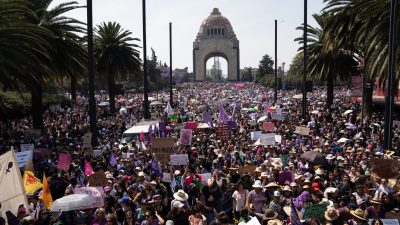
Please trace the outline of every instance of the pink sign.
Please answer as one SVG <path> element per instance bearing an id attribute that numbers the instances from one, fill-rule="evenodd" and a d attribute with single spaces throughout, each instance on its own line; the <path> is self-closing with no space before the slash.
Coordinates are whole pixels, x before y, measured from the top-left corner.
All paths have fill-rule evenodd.
<path id="1" fill-rule="evenodd" d="M 60 153 L 58 160 L 57 168 L 61 170 L 68 171 L 71 163 L 71 155 L 67 153 Z"/>
<path id="2" fill-rule="evenodd" d="M 198 126 L 196 122 L 187 122 L 185 128 L 187 129 L 191 129 L 192 130 L 197 129 L 197 125 Z"/>
<path id="3" fill-rule="evenodd" d="M 192 130 L 190 129 L 181 129 L 180 138 L 181 145 L 191 145 L 192 137 Z"/>
<path id="4" fill-rule="evenodd" d="M 274 123 L 270 122 L 264 122 L 263 125 L 263 130 L 266 131 L 273 131 L 274 129 Z"/>

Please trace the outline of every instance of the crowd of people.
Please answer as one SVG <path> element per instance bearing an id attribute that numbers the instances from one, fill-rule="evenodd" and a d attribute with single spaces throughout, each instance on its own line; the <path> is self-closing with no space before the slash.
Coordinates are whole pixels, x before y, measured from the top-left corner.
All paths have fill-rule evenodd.
<path id="1" fill-rule="evenodd" d="M 369 224 L 383 224 L 382 219 L 400 219 L 400 174 L 397 166 L 396 176 L 387 177 L 381 172 L 388 168 L 374 168 L 374 159 L 390 160 L 395 165 L 399 165 L 400 147 L 400 127 L 393 126 L 393 149 L 382 148 L 384 120 L 382 112 L 377 110 L 362 120 L 360 103 L 354 102 L 346 88 L 335 88 L 334 104 L 326 106 L 324 88 L 315 88 L 308 96 L 307 118 L 301 116 L 301 99 L 294 97 L 297 91 L 279 91 L 277 103 L 273 99 L 273 90 L 251 83 L 236 85 L 232 83 L 186 83 L 175 86 L 173 112 L 165 109 L 169 100 L 169 92 L 160 92 L 151 99 L 162 103 L 151 105 L 152 120 L 158 121 L 159 126 L 145 135 L 139 134 L 126 141 L 121 141 L 123 132 L 143 120 L 142 94 L 127 94 L 116 99 L 118 112 L 112 114 L 106 105 L 97 107 L 98 125 L 97 145 L 94 149 L 101 150 L 101 154 L 87 154 L 87 149 L 83 149 L 83 137 L 89 130 L 89 118 L 87 108 L 87 98 L 79 97 L 74 105 L 53 107 L 44 112 L 44 128 L 40 137 L 26 137 L 26 132 L 31 129 L 31 119 L 23 119 L 0 124 L 0 154 L 12 149 L 17 152 L 23 143 L 33 143 L 35 147 L 33 165 L 35 177 L 46 175 L 53 201 L 74 194 L 76 189 L 90 185 L 84 172 L 85 162 L 89 163 L 95 172 L 103 172 L 106 180 L 100 191 L 104 201 L 103 206 L 69 211 L 52 211 L 43 205 L 41 189 L 27 195 L 29 206 L 19 208 L 16 216 L 20 224 L 46 225 L 51 224 L 79 224 L 96 225 L 115 224 L 158 225 L 208 225 L 249 224 L 253 225 L 308 224 Z M 171 165 L 170 161 L 158 159 L 152 151 L 152 140 L 162 137 L 174 138 L 175 146 L 171 150 L 173 154 L 185 154 L 189 157 L 186 165 Z M 190 145 L 181 145 L 180 131 L 187 123 L 208 124 L 205 128 L 194 128 Z M 61 152 L 71 154 L 71 164 L 67 170 L 57 169 L 57 161 Z M 260 137 L 265 133 L 275 133 L 275 144 L 264 145 Z M 229 125 L 229 137 L 222 138 L 216 130 Z M 107 101 L 106 95 L 100 94 L 96 96 L 98 104 Z M 8 218 L 2 212 L 0 224 L 5 224 Z M 305 134 L 298 131 L 296 127 L 302 127 L 309 131 Z M 204 114 L 210 112 L 211 121 L 205 121 Z M 266 130 L 263 126 L 265 122 L 274 126 Z M 160 132 L 161 123 L 168 128 L 165 132 Z"/>

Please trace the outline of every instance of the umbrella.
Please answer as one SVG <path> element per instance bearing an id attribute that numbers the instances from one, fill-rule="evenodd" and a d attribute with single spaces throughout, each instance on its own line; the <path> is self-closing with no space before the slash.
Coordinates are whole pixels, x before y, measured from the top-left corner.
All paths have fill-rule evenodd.
<path id="1" fill-rule="evenodd" d="M 328 163 L 326 159 L 320 152 L 314 151 L 307 151 L 301 155 L 301 159 L 302 158 L 311 163 L 318 165 L 327 165 Z"/>
<path id="2" fill-rule="evenodd" d="M 162 105 L 164 104 L 159 101 L 154 101 L 150 103 L 150 106 L 155 106 Z"/>
<path id="3" fill-rule="evenodd" d="M 111 104 L 108 102 L 102 102 L 98 104 L 98 106 L 105 107 L 109 106 Z"/>
<path id="4" fill-rule="evenodd" d="M 263 116 L 257 120 L 257 123 L 262 122 L 267 119 L 267 116 Z"/>
<path id="5" fill-rule="evenodd" d="M 97 196 L 92 196 L 85 194 L 71 194 L 58 199 L 53 202 L 50 208 L 50 210 L 54 212 L 63 211 L 68 211 L 81 210 L 85 209 L 102 207 L 104 206 L 104 202 L 101 196 L 95 197 Z"/>

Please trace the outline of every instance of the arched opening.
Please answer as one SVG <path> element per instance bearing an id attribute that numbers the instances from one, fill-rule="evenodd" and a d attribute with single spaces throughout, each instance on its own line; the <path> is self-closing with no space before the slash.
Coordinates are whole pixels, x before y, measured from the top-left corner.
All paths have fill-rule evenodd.
<path id="1" fill-rule="evenodd" d="M 215 54 L 217 55 L 212 55 L 206 58 L 205 66 L 206 76 L 206 80 L 212 81 L 215 82 L 224 82 L 227 80 L 228 76 L 228 62 L 225 57 L 220 54 Z"/>

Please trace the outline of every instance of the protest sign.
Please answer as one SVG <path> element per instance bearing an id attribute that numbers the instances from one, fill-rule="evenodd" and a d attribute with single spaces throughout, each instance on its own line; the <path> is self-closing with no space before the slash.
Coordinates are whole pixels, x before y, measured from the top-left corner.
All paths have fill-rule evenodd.
<path id="1" fill-rule="evenodd" d="M 320 219 L 324 218 L 324 214 L 326 210 L 327 206 L 328 205 L 322 204 L 311 204 L 313 205 L 309 205 L 305 210 L 303 217 L 305 219 L 309 219 L 313 218 Z"/>
<path id="2" fill-rule="evenodd" d="M 379 219 L 382 221 L 383 225 L 399 225 L 399 219 Z M 370 225 L 374 225 L 376 224 L 372 224 L 373 220 L 374 219 L 369 219 L 368 224 Z"/>
<path id="3" fill-rule="evenodd" d="M 93 152 L 93 156 L 97 157 L 102 156 L 102 150 L 100 149 L 95 150 Z"/>
<path id="4" fill-rule="evenodd" d="M 57 168 L 61 170 L 68 171 L 70 166 L 71 160 L 71 155 L 67 153 L 60 153 L 60 154 L 58 159 Z"/>
<path id="5" fill-rule="evenodd" d="M 92 138 L 92 134 L 90 133 L 85 133 L 83 137 L 82 138 L 82 147 L 84 150 L 84 154 L 87 155 L 93 155 L 93 149 L 91 143 Z"/>
<path id="6" fill-rule="evenodd" d="M 152 141 L 152 148 L 171 148 L 175 147 L 175 142 L 174 138 L 153 138 Z"/>
<path id="7" fill-rule="evenodd" d="M 187 122 L 185 127 L 186 129 L 190 129 L 194 130 L 197 129 L 198 125 L 196 122 Z"/>
<path id="8" fill-rule="evenodd" d="M 26 141 L 30 141 L 31 138 L 40 138 L 41 136 L 41 130 L 39 129 L 30 129 L 25 132 L 24 133 L 24 138 Z"/>
<path id="9" fill-rule="evenodd" d="M 282 121 L 284 117 L 283 118 L 283 114 L 271 114 L 271 119 L 273 120 Z"/>
<path id="10" fill-rule="evenodd" d="M 171 165 L 187 165 L 188 161 L 189 161 L 188 156 L 187 154 L 179 154 L 177 155 L 171 155 L 170 158 L 171 159 L 170 162 Z"/>
<path id="11" fill-rule="evenodd" d="M 28 151 L 33 151 L 34 149 L 34 144 L 20 144 L 20 150 L 21 152 Z"/>
<path id="12" fill-rule="evenodd" d="M 269 131 L 273 131 L 274 129 L 274 123 L 270 122 L 265 122 L 267 121 L 263 122 L 263 130 L 268 132 Z"/>
<path id="13" fill-rule="evenodd" d="M 162 182 L 169 183 L 171 183 L 171 177 L 170 173 L 164 172 L 163 173 Z"/>
<path id="14" fill-rule="evenodd" d="M 90 187 L 101 187 L 107 184 L 106 177 L 105 173 L 101 171 L 97 172 L 96 172 L 87 177 L 89 184 Z"/>
<path id="15" fill-rule="evenodd" d="M 398 176 L 398 172 L 400 168 L 400 164 L 398 161 L 389 159 L 377 158 L 372 158 L 371 161 L 371 166 L 372 174 L 381 178 L 387 178 L 385 179 L 394 178 Z"/>
<path id="16" fill-rule="evenodd" d="M 17 163 L 20 168 L 26 165 L 28 161 L 32 161 L 33 157 L 33 152 L 31 149 L 30 151 L 18 152 L 15 153 Z"/>
<path id="17" fill-rule="evenodd" d="M 93 197 L 95 197 L 91 199 L 91 206 L 95 208 L 99 208 L 104 206 L 104 201 L 102 196 L 99 190 L 95 187 L 82 187 L 80 188 L 75 188 L 74 190 L 74 194 L 86 194 Z"/>
<path id="18" fill-rule="evenodd" d="M 256 168 L 256 166 L 252 165 L 251 166 L 247 166 L 241 167 L 238 169 L 238 173 L 241 174 L 254 172 Z"/>
<path id="19" fill-rule="evenodd" d="M 231 134 L 231 130 L 227 127 L 218 127 L 216 130 L 216 138 L 219 140 L 228 140 L 230 138 Z"/>
<path id="20" fill-rule="evenodd" d="M 252 132 L 251 133 L 251 140 L 255 141 L 256 140 L 260 139 L 260 134 L 261 136 L 262 131 L 254 131 Z"/>
<path id="21" fill-rule="evenodd" d="M 200 174 L 198 175 L 202 177 L 202 182 L 200 182 L 204 185 L 207 185 L 208 180 L 211 178 L 211 173 L 202 173 L 204 174 Z"/>
<path id="22" fill-rule="evenodd" d="M 302 135 L 308 136 L 310 132 L 310 128 L 306 127 L 296 126 L 296 129 L 294 133 Z"/>
<path id="23" fill-rule="evenodd" d="M 246 223 L 246 225 L 261 225 L 261 224 L 257 218 L 257 217 L 254 216 L 251 220 Z"/>
<path id="24" fill-rule="evenodd" d="M 275 142 L 280 143 L 282 142 L 282 136 L 280 135 L 275 135 Z"/>
<path id="25" fill-rule="evenodd" d="M 191 145 L 192 139 L 192 130 L 190 129 L 181 129 L 180 135 L 180 139 L 181 145 Z"/>
<path id="26" fill-rule="evenodd" d="M 265 134 L 261 134 L 260 139 L 261 146 L 262 145 L 267 146 L 269 145 L 274 146 L 275 144 L 275 133 L 269 133 Z"/>

